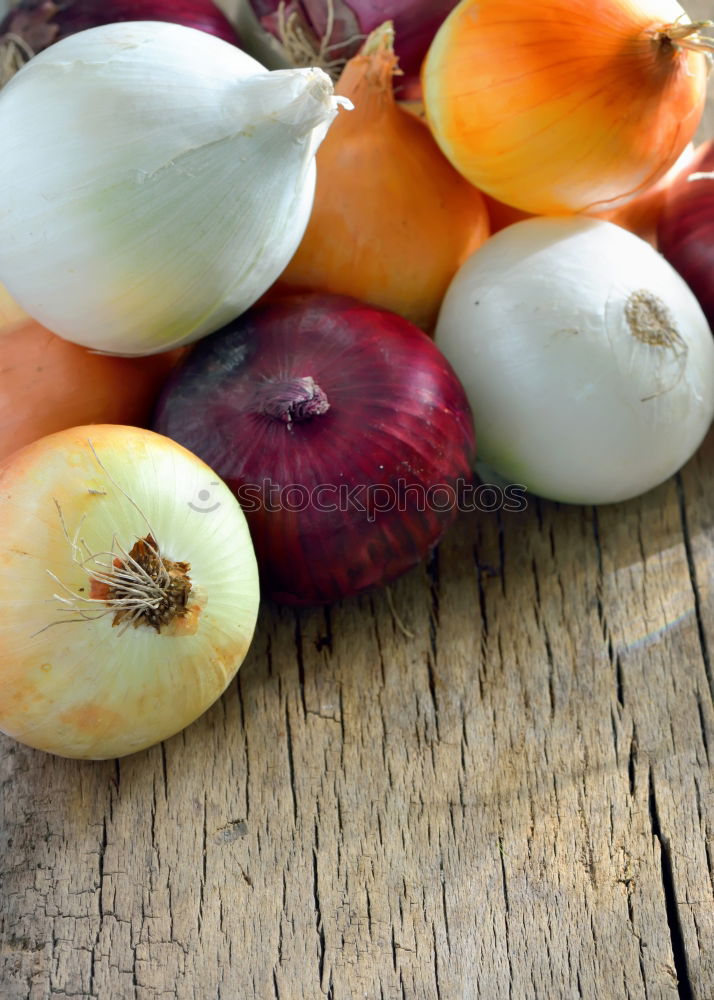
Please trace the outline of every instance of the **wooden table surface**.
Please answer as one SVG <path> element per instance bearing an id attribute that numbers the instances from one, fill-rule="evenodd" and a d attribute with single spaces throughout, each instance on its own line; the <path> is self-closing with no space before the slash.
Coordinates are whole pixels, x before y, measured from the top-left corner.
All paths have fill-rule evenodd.
<path id="1" fill-rule="evenodd" d="M 46 756 L 0 736 L 0 998 L 125 1000 L 476 1000 L 711 1000 L 714 996 L 714 800 L 710 757 L 714 752 L 714 432 L 682 473 L 638 501 L 598 509 L 560 506 L 530 498 L 526 512 L 463 517 L 431 560 L 383 593 L 302 614 L 265 605 L 250 656 L 223 698 L 195 725 L 162 745 L 118 762 L 76 762 Z M 714 135 L 712 109 L 700 136 Z M 701 0 L 690 11 L 701 16 L 710 5 Z"/>

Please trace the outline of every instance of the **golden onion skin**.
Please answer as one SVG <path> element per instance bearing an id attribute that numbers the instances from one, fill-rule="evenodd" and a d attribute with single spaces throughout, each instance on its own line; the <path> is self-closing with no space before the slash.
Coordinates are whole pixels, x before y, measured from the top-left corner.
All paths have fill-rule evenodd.
<path id="1" fill-rule="evenodd" d="M 538 214 L 598 213 L 617 207 L 650 186 L 673 165 L 697 129 L 705 101 L 707 56 L 683 47 L 685 40 L 669 42 L 657 39 L 657 31 L 687 16 L 675 0 L 647 0 L 647 4 L 616 0 L 534 0 L 526 5 L 518 0 L 463 0 L 439 29 L 421 71 L 427 120 L 442 151 L 468 180 L 492 197 L 527 212 Z"/>

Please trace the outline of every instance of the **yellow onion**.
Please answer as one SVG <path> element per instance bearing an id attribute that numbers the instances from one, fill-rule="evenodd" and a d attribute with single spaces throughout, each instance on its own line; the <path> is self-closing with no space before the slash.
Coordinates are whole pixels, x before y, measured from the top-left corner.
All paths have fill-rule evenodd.
<path id="1" fill-rule="evenodd" d="M 126 755 L 167 738 L 191 723 L 221 695 L 243 660 L 252 637 L 258 608 L 257 566 L 245 518 L 234 496 L 209 467 L 178 444 L 150 431 L 116 425 L 90 425 L 51 434 L 18 451 L 0 465 L 0 605 L 4 608 L 0 629 L 0 730 L 30 746 L 67 757 L 104 758 Z"/>
<path id="2" fill-rule="evenodd" d="M 436 140 L 456 168 L 476 186 L 501 202 L 535 214 L 597 213 L 612 209 L 646 189 L 671 167 L 695 133 L 704 105 L 709 50 L 714 44 L 699 33 L 704 24 L 689 24 L 677 0 L 500 0 L 463 0 L 441 26 L 428 53 L 422 75 L 426 116 Z"/>
<path id="3" fill-rule="evenodd" d="M 371 33 L 360 52 L 347 63 L 334 90 L 355 104 L 352 113 L 337 118 L 318 151 L 316 192 L 312 213 L 300 245 L 278 281 L 275 291 L 311 291 L 348 295 L 403 316 L 426 332 L 432 332 L 447 286 L 460 265 L 488 236 L 488 216 L 482 195 L 453 169 L 434 141 L 425 123 L 403 108 L 394 98 L 393 81 L 398 63 L 393 49 L 394 29 L 389 21 Z"/>

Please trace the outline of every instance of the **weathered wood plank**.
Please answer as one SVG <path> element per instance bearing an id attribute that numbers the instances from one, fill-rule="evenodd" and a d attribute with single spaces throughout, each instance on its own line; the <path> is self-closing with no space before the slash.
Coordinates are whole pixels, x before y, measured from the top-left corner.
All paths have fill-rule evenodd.
<path id="1" fill-rule="evenodd" d="M 714 506 L 714 434 L 678 477 L 636 502 L 601 509 L 567 508 L 531 499 L 525 512 L 464 517 L 431 561 L 383 593 L 311 613 L 264 607 L 253 650 L 228 692 L 202 720 L 164 745 L 119 762 L 81 763 L 46 757 L 0 737 L 0 995 L 9 1000 L 42 1000 L 55 995 L 77 1000 L 258 1000 L 331 997 L 397 1000 L 572 1000 L 710 1000 L 714 993 L 714 807 L 710 757 L 714 743 Z"/>

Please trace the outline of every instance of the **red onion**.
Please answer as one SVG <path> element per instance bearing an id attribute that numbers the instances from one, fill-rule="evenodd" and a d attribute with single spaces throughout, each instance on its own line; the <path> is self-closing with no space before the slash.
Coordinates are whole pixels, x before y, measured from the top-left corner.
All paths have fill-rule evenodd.
<path id="1" fill-rule="evenodd" d="M 173 22 L 205 31 L 233 44 L 239 44 L 239 39 L 229 20 L 211 0 L 57 0 L 21 0 L 0 23 L 0 83 L 5 83 L 28 58 L 68 35 L 100 25 L 123 21 L 146 20 Z"/>
<path id="2" fill-rule="evenodd" d="M 395 49 L 403 72 L 408 77 L 417 75 L 426 52 L 437 30 L 447 15 L 457 4 L 458 0 L 390 0 L 381 4 L 373 0 L 262 0 L 247 0 L 263 28 L 278 40 L 285 58 L 294 65 L 322 65 L 336 80 L 345 62 L 356 54 L 367 35 L 386 20 L 393 21 L 395 33 Z"/>
<path id="3" fill-rule="evenodd" d="M 710 325 L 714 331 L 714 140 L 709 140 L 696 150 L 694 158 L 682 176 L 674 182 L 669 191 L 658 222 L 657 239 L 658 249 L 687 282 L 699 301 Z"/>
<path id="4" fill-rule="evenodd" d="M 472 418 L 464 390 L 447 361 L 424 333 L 403 318 L 346 297 L 314 294 L 287 298 L 254 308 L 226 328 L 200 342 L 170 380 L 158 404 L 154 427 L 207 461 L 236 494 L 249 521 L 266 595 L 285 604 L 306 605 L 328 603 L 392 580 L 425 558 L 457 514 L 461 486 L 471 483 L 474 440 Z M 206 516 L 210 516 L 210 484 L 207 484 Z"/>

